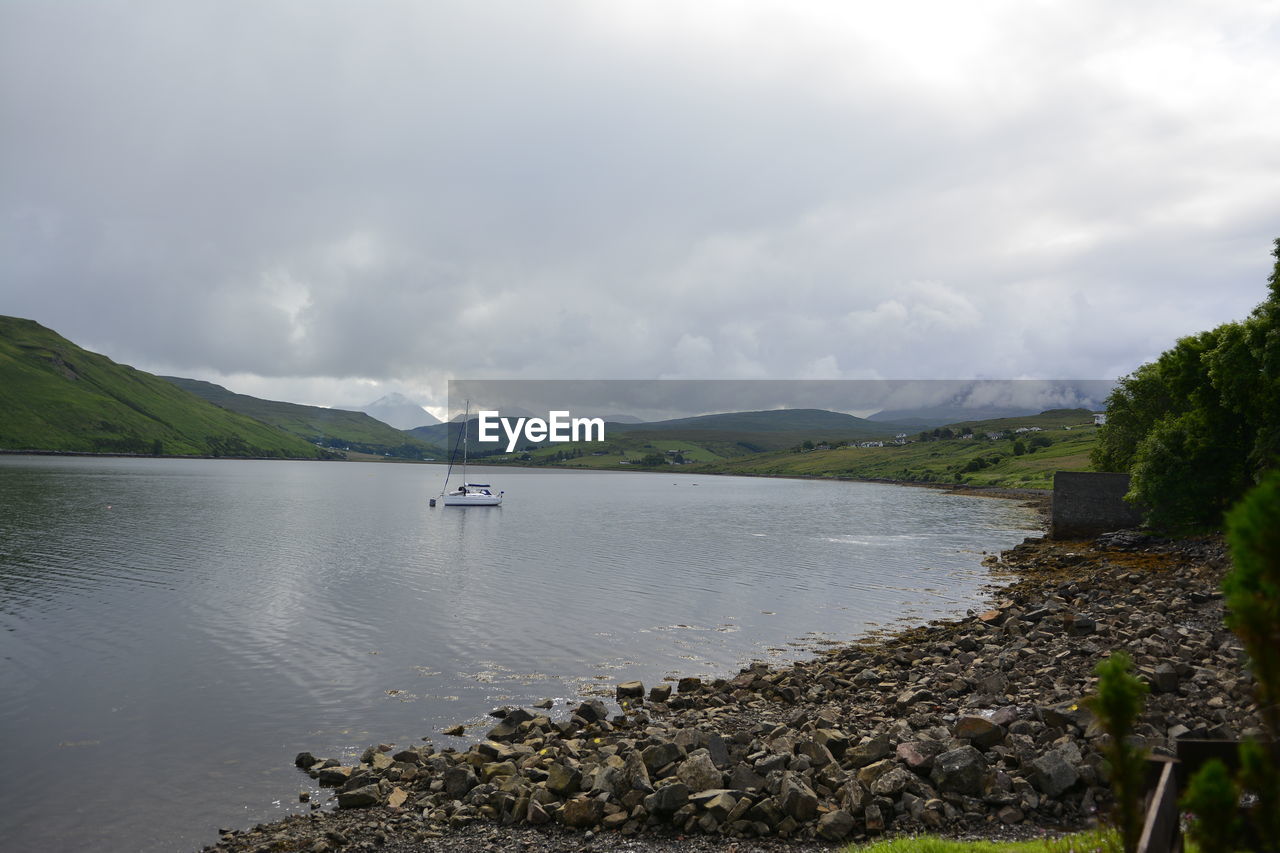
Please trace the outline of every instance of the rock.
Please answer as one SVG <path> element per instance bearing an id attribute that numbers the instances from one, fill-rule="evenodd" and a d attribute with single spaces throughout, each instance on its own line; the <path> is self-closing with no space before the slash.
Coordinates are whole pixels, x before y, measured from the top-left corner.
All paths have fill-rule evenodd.
<path id="1" fill-rule="evenodd" d="M 545 784 L 547 789 L 558 796 L 569 796 L 578 792 L 582 782 L 582 773 L 577 769 L 557 763 L 551 765 L 548 769 L 548 777 Z"/>
<path id="2" fill-rule="evenodd" d="M 899 744 L 896 750 L 897 757 L 906 764 L 909 769 L 922 775 L 928 775 L 933 767 L 936 756 L 945 751 L 947 746 L 938 741 L 929 741 L 910 741 Z"/>
<path id="3" fill-rule="evenodd" d="M 931 778 L 940 791 L 978 796 L 981 792 L 981 784 L 987 769 L 987 764 L 981 753 L 975 747 L 968 745 L 942 753 L 935 757 Z"/>
<path id="4" fill-rule="evenodd" d="M 864 744 L 860 744 L 846 749 L 845 760 L 854 769 L 860 768 L 885 758 L 891 753 L 891 747 L 887 735 L 879 735 Z"/>
<path id="5" fill-rule="evenodd" d="M 878 833 L 884 830 L 885 824 L 881 809 L 878 805 L 872 804 L 867 806 L 864 812 L 864 824 L 867 832 L 872 833 Z"/>
<path id="6" fill-rule="evenodd" d="M 441 733 L 448 736 L 465 736 L 465 726 L 460 724 L 446 728 Z"/>
<path id="7" fill-rule="evenodd" d="M 314 755 L 309 752 L 299 752 L 295 758 L 294 763 L 296 767 L 306 770 L 310 768 L 319 762 Z"/>
<path id="8" fill-rule="evenodd" d="M 317 773 L 317 780 L 320 785 L 330 787 L 336 787 L 345 784 L 349 779 L 354 768 L 347 766 L 324 767 Z"/>
<path id="9" fill-rule="evenodd" d="M 1176 668 L 1168 662 L 1164 662 L 1155 667 L 1149 680 L 1153 689 L 1158 692 L 1169 693 L 1176 693 L 1179 687 L 1180 679 Z"/>
<path id="10" fill-rule="evenodd" d="M 651 780 L 647 767 L 640 753 L 634 750 L 629 752 L 624 760 L 624 765 L 621 771 L 621 783 L 624 789 L 648 793 L 653 791 Z"/>
<path id="11" fill-rule="evenodd" d="M 618 684 L 616 690 L 616 699 L 619 701 L 630 698 L 642 698 L 644 695 L 644 686 L 642 682 L 638 681 L 629 681 Z"/>
<path id="12" fill-rule="evenodd" d="M 574 710 L 573 714 L 590 723 L 598 722 L 606 719 L 608 715 L 607 709 L 603 702 L 597 699 L 593 699 L 582 703 L 579 707 Z"/>
<path id="13" fill-rule="evenodd" d="M 912 689 L 903 692 L 896 697 L 895 704 L 895 709 L 898 713 L 902 713 L 908 710 L 917 703 L 931 700 L 935 697 L 928 690 L 916 689 Z"/>
<path id="14" fill-rule="evenodd" d="M 472 767 L 466 764 L 461 764 L 448 768 L 443 775 L 443 790 L 451 799 L 459 799 L 477 785 L 479 781 Z"/>
<path id="15" fill-rule="evenodd" d="M 1006 824 L 1013 824 L 1022 822 L 1024 819 L 1024 813 L 1015 806 L 1009 805 L 1000 809 L 997 813 L 997 818 L 1002 822 Z"/>
<path id="16" fill-rule="evenodd" d="M 813 818 L 816 814 L 819 801 L 813 790 L 805 783 L 799 774 L 788 771 L 784 775 L 777 797 L 777 801 L 782 811 L 802 823 Z"/>
<path id="17" fill-rule="evenodd" d="M 537 802 L 536 800 L 530 799 L 527 809 L 526 816 L 527 822 L 532 825 L 543 825 L 551 821 L 551 817 L 541 803 Z"/>
<path id="18" fill-rule="evenodd" d="M 684 783 L 693 791 L 698 791 L 723 787 L 723 775 L 716 767 L 712 760 L 708 751 L 704 749 L 698 749 L 693 752 L 682 762 L 677 770 L 677 778 Z"/>
<path id="19" fill-rule="evenodd" d="M 964 715 L 959 718 L 953 728 L 952 733 L 954 737 L 967 739 L 980 749 L 987 749 L 1003 741 L 1005 736 L 1004 730 L 986 717 L 974 715 Z"/>
<path id="20" fill-rule="evenodd" d="M 819 819 L 816 832 L 821 838 L 832 841 L 841 841 L 851 833 L 855 827 L 856 823 L 852 815 L 842 810 L 835 810 L 825 814 Z"/>
<path id="21" fill-rule="evenodd" d="M 1058 797 L 1078 781 L 1079 775 L 1076 769 L 1064 759 L 1057 750 L 1049 752 L 1032 762 L 1029 780 L 1041 792 L 1051 797 Z"/>
<path id="22" fill-rule="evenodd" d="M 349 791 L 339 792 L 337 800 L 338 808 L 342 809 L 371 807 L 379 804 L 381 796 L 378 784 L 371 784 Z"/>
<path id="23" fill-rule="evenodd" d="M 394 787 L 387 797 L 386 805 L 392 808 L 400 808 L 408 798 L 408 793 L 400 787 Z"/>
<path id="24" fill-rule="evenodd" d="M 694 677 L 683 677 L 678 680 L 677 685 L 677 692 L 681 694 L 694 693 L 699 691 L 702 686 L 702 682 L 700 678 Z"/>
<path id="25" fill-rule="evenodd" d="M 666 741 L 646 747 L 641 753 L 643 761 L 650 772 L 655 772 L 667 765 L 684 758 L 686 753 L 683 747 L 671 741 Z"/>
<path id="26" fill-rule="evenodd" d="M 1041 719 L 1047 725 L 1060 728 L 1073 724 L 1082 730 L 1086 729 L 1093 718 L 1092 714 L 1080 700 L 1070 700 L 1050 706 L 1040 707 L 1038 711 Z"/>
<path id="27" fill-rule="evenodd" d="M 879 775 L 871 784 L 870 789 L 873 795 L 895 797 L 903 791 L 916 778 L 907 770 L 896 766 Z"/>
<path id="28" fill-rule="evenodd" d="M 645 798 L 645 808 L 652 813 L 660 815 L 669 815 L 688 804 L 690 796 L 690 788 L 682 782 L 677 782 L 656 788 L 655 793 Z"/>
<path id="29" fill-rule="evenodd" d="M 743 790 L 762 789 L 765 784 L 765 778 L 744 764 L 736 764 L 730 773 L 729 785 L 732 789 Z"/>
<path id="30" fill-rule="evenodd" d="M 649 693 L 649 701 L 657 703 L 664 703 L 668 701 L 671 695 L 672 689 L 670 684 L 663 684 L 652 687 Z"/>
<path id="31" fill-rule="evenodd" d="M 559 811 L 565 826 L 572 828 L 590 828 L 599 824 L 603 816 L 603 804 L 599 800 L 583 796 L 579 796 L 567 801 Z"/>

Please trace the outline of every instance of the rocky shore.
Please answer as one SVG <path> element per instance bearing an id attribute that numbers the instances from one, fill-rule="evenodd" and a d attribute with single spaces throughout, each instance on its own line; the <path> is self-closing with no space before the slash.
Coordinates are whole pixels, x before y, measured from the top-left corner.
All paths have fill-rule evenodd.
<path id="1" fill-rule="evenodd" d="M 1229 563 L 1219 538 L 1167 541 L 1121 531 L 1086 543 L 1032 539 L 987 561 L 996 583 L 993 609 L 832 650 L 782 669 L 758 662 L 730 678 L 645 686 L 635 681 L 618 684 L 613 708 L 595 698 L 571 708 L 496 708 L 496 724 L 481 741 L 454 748 L 371 746 L 354 765 L 301 752 L 295 764 L 334 792 L 335 807 L 224 835 L 213 851 L 443 850 L 812 850 L 893 834 L 928 832 L 957 836 L 1026 836 L 1087 826 L 1109 805 L 1106 773 L 1099 749 L 1106 737 L 1080 701 L 1094 689 L 1093 669 L 1111 650 L 1126 649 L 1152 690 L 1136 735 L 1155 753 L 1168 753 L 1178 737 L 1236 737 L 1256 727 L 1251 687 L 1236 639 L 1223 625 L 1219 582 Z"/>

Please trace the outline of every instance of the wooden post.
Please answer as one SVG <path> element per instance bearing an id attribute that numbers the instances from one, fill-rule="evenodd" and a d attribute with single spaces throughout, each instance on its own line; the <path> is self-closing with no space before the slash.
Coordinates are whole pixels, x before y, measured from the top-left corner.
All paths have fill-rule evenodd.
<path id="1" fill-rule="evenodd" d="M 1164 762 L 1157 783 L 1146 812 L 1143 829 L 1137 847 L 1138 853 L 1178 853 L 1182 848 L 1179 829 L 1178 788 L 1176 773 L 1177 761 Z"/>

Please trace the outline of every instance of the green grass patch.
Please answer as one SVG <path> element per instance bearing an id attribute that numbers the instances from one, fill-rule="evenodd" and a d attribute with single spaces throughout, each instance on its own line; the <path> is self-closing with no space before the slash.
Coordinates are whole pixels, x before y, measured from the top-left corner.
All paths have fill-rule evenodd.
<path id="1" fill-rule="evenodd" d="M 845 853 L 1106 853 L 1120 850 L 1118 835 L 1108 830 L 1095 830 L 1061 837 L 1012 842 L 976 841 L 958 841 L 929 836 L 896 839 L 874 842 L 864 846 L 854 845 L 847 847 Z"/>

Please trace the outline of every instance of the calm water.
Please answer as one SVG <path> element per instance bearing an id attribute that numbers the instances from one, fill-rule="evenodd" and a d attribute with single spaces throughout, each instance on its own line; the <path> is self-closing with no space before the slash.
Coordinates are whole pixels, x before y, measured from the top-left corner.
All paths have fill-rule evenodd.
<path id="1" fill-rule="evenodd" d="M 493 706 L 556 698 L 556 711 L 594 689 L 634 677 L 650 685 L 675 674 L 722 676 L 753 659 L 802 658 L 815 643 L 852 638 L 876 625 L 961 611 L 982 598 L 981 552 L 1007 547 L 1034 531 L 1035 516 L 1015 503 L 883 485 L 633 473 L 473 469 L 508 494 L 503 508 L 426 508 L 444 476 L 439 467 L 379 464 L 0 457 L 0 727 L 11 767 L 0 778 L 0 847 L 16 850 L 192 850 L 213 841 L 218 827 L 243 827 L 300 809 L 296 794 L 313 783 L 290 765 L 297 751 L 348 757 L 374 742 L 461 744 L 438 733 L 454 723 L 481 722 Z"/>

